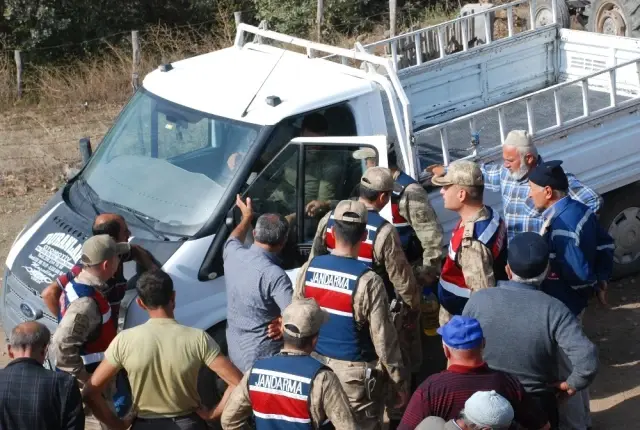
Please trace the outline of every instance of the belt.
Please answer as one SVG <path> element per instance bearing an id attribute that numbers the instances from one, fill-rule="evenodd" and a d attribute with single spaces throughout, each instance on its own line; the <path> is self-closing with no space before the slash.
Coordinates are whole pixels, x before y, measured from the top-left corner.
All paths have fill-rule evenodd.
<path id="1" fill-rule="evenodd" d="M 158 417 L 148 418 L 136 417 L 136 421 L 145 422 L 153 422 L 170 421 L 175 422 L 175 421 L 194 416 L 193 417 L 198 420 L 202 420 L 201 419 L 197 414 L 198 413 L 192 412 L 186 414 L 173 417 Z"/>

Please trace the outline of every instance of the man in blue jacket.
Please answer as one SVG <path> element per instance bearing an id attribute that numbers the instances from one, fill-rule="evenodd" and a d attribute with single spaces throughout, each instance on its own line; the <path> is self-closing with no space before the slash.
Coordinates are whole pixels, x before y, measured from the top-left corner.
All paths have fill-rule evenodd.
<path id="1" fill-rule="evenodd" d="M 606 305 L 606 294 L 607 284 L 612 274 L 614 245 L 613 240 L 599 224 L 595 214 L 585 205 L 568 196 L 568 179 L 561 165 L 563 161 L 549 161 L 538 165 L 529 175 L 530 191 L 529 196 L 536 208 L 543 211 L 544 222 L 540 232 L 547 241 L 550 249 L 550 271 L 542 286 L 543 291 L 561 301 L 581 320 L 589 299 L 595 291 L 600 302 Z M 561 428 L 584 429 L 590 426 L 588 390 L 583 390 L 568 401 L 560 411 Z M 567 360 L 561 360 L 561 370 L 570 371 L 571 367 Z"/>

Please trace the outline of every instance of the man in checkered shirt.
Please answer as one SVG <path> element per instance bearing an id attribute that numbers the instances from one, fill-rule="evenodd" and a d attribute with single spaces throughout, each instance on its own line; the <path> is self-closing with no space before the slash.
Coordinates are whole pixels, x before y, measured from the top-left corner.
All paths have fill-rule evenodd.
<path id="1" fill-rule="evenodd" d="M 529 192 L 528 173 L 542 161 L 528 131 L 520 130 L 513 130 L 508 135 L 503 144 L 503 164 L 491 163 L 481 165 L 485 183 L 485 188 L 494 191 L 500 191 L 502 196 L 503 210 L 504 219 L 507 227 L 508 240 L 511 241 L 516 234 L 524 232 L 539 232 L 544 221 L 540 212 L 536 210 L 528 196 Z M 594 213 L 598 213 L 602 205 L 602 199 L 596 192 L 579 181 L 574 175 L 567 173 L 569 184 L 568 196 L 588 206 Z M 435 175 L 443 175 L 446 168 L 442 166 L 431 166 L 427 169 Z"/>

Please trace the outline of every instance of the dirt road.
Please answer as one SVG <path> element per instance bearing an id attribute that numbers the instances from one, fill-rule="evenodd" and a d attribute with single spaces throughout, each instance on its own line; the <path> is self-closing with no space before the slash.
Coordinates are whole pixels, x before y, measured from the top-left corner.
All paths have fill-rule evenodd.
<path id="1" fill-rule="evenodd" d="M 621 281 L 612 284 L 610 294 L 611 309 L 605 309 L 594 303 L 590 308 L 585 318 L 586 334 L 599 345 L 601 365 L 600 372 L 591 389 L 594 429 L 606 430 L 624 428 L 630 428 L 631 423 L 640 421 L 640 353 L 640 346 L 637 341 L 640 337 L 640 277 Z M 2 221 L 0 225 L 0 261 L 4 262 L 7 253 L 15 237 L 27 221 L 49 197 L 50 192 L 39 189 L 18 196 L 1 198 L 0 212 Z M 4 337 L 0 335 L 0 367 L 4 367 L 8 361 Z"/>

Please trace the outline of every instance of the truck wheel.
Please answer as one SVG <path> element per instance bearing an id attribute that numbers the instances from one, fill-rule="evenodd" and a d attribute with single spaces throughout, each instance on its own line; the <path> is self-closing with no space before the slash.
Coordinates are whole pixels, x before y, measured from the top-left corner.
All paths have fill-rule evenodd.
<path id="1" fill-rule="evenodd" d="M 227 387 L 226 383 L 218 377 L 216 373 L 205 367 L 200 370 L 198 377 L 198 391 L 200 395 L 202 404 L 209 408 L 215 406 L 221 399 Z M 216 342 L 220 347 L 223 354 L 228 355 L 225 323 L 223 322 L 207 330 L 207 332 Z M 218 423 L 208 423 L 209 428 L 218 430 L 221 429 L 219 421 Z"/>
<path id="2" fill-rule="evenodd" d="M 604 196 L 605 203 L 600 216 L 600 223 L 614 239 L 615 245 L 613 277 L 617 279 L 636 273 L 640 268 L 640 213 L 640 186 L 636 183 L 610 193 Z"/>
<path id="3" fill-rule="evenodd" d="M 552 4 L 551 0 L 538 0 L 536 3 L 536 7 L 534 16 L 536 27 L 537 28 L 550 24 L 553 20 L 552 8 Z M 571 23 L 569 9 L 565 1 L 563 0 L 557 0 L 556 5 L 558 21 L 562 28 L 570 28 Z"/>
<path id="4" fill-rule="evenodd" d="M 640 1 L 636 0 L 621 1 L 619 0 L 594 0 L 589 7 L 588 11 L 589 17 L 587 24 L 588 31 L 605 34 L 632 37 L 640 37 L 640 13 L 635 12 L 640 5 Z"/>

